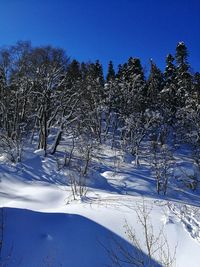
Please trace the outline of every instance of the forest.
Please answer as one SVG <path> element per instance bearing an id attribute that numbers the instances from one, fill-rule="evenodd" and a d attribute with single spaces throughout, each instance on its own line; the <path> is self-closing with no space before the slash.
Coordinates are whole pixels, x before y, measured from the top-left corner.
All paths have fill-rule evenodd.
<path id="1" fill-rule="evenodd" d="M 63 49 L 50 46 L 33 47 L 30 42 L 19 42 L 15 45 L 0 49 L 0 153 L 4 153 L 11 162 L 15 163 L 23 161 L 23 149 L 26 143 L 32 143 L 35 139 L 36 149 L 43 150 L 45 156 L 56 154 L 57 148 L 65 135 L 71 138 L 73 145 L 72 151 L 64 156 L 63 166 L 69 164 L 73 151 L 74 146 L 81 144 L 86 163 L 82 169 L 82 176 L 86 175 L 93 149 L 102 144 L 108 144 L 112 148 L 118 148 L 126 153 L 130 153 L 134 158 L 136 167 L 140 165 L 140 153 L 145 150 L 147 154 L 151 153 L 151 163 L 154 170 L 157 183 L 156 188 L 157 192 L 166 194 L 168 182 L 170 176 L 169 172 L 177 162 L 173 155 L 176 150 L 186 145 L 193 162 L 195 171 L 193 175 L 188 175 L 184 184 L 193 191 L 197 188 L 199 181 L 198 173 L 200 169 L 200 74 L 193 72 L 188 60 L 189 54 L 187 47 L 183 42 L 177 44 L 174 55 L 168 54 L 166 58 L 166 67 L 162 72 L 153 60 L 150 60 L 150 70 L 145 72 L 139 58 L 131 57 L 116 70 L 111 60 L 105 75 L 99 59 L 95 62 L 79 62 L 68 57 Z"/>

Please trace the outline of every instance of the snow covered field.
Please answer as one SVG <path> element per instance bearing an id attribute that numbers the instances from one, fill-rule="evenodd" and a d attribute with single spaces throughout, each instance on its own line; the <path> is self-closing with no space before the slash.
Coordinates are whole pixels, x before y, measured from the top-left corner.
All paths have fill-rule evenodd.
<path id="1" fill-rule="evenodd" d="M 144 203 L 147 209 L 151 209 L 150 217 L 155 235 L 159 233 L 159 229 L 163 229 L 172 255 L 176 249 L 175 255 L 176 261 L 173 266 L 182 267 L 200 267 L 200 201 L 199 192 L 186 189 L 176 189 L 172 179 L 166 196 L 156 194 L 156 183 L 149 165 L 145 162 L 145 158 L 141 158 L 141 165 L 136 168 L 129 157 L 123 158 L 119 151 L 113 150 L 103 145 L 91 164 L 89 177 L 87 181 L 87 192 L 85 196 L 73 200 L 72 191 L 69 184 L 67 167 L 58 171 L 56 157 L 48 155 L 45 159 L 40 151 L 35 152 L 28 148 L 21 164 L 12 165 L 2 156 L 0 160 L 0 184 L 1 226 L 1 237 L 2 241 L 1 256 L 1 266 L 20 267 L 60 266 L 69 267 L 92 267 L 113 266 L 108 250 L 112 248 L 118 253 L 116 243 L 120 245 L 133 253 L 137 253 L 138 248 L 132 245 L 124 227 L 127 223 L 134 230 L 143 250 L 144 260 L 147 253 L 145 249 L 143 229 L 138 219 L 137 213 Z M 189 161 L 185 155 L 178 154 L 179 160 L 182 165 Z M 155 260 L 154 266 L 163 266 Z M 60 146 L 59 154 L 65 149 Z M 134 266 L 126 263 L 121 266 Z"/>

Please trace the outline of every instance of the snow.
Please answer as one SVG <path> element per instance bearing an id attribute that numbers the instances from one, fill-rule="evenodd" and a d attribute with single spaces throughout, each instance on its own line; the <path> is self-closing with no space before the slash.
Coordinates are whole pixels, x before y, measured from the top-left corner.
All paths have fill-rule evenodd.
<path id="1" fill-rule="evenodd" d="M 38 149 L 34 151 L 35 154 L 43 156 L 45 155 L 45 153 L 44 149 Z"/>
<path id="2" fill-rule="evenodd" d="M 113 247 L 113 240 L 117 240 L 123 247 L 137 251 L 136 247 L 132 248 L 124 227 L 126 221 L 134 229 L 144 251 L 144 259 L 146 255 L 144 243 L 143 229 L 138 221 L 137 211 L 144 203 L 151 211 L 150 216 L 155 234 L 162 228 L 167 238 L 171 252 L 176 249 L 176 267 L 199 267 L 200 257 L 200 199 L 197 192 L 176 188 L 176 192 L 171 188 L 175 186 L 171 180 L 168 196 L 158 196 L 155 189 L 156 184 L 149 166 L 145 160 L 145 155 L 141 159 L 141 165 L 137 168 L 132 163 L 132 159 L 128 154 L 123 158 L 120 151 L 110 149 L 107 145 L 102 145 L 101 149 L 93 160 L 88 181 L 88 190 L 85 196 L 73 200 L 71 189 L 68 182 L 68 169 L 57 170 L 56 158 L 49 155 L 44 159 L 42 151 L 35 151 L 27 148 L 23 162 L 14 166 L 9 164 L 4 159 L 0 160 L 0 170 L 1 178 L 0 189 L 1 221 L 3 217 L 3 242 L 1 258 L 1 266 L 16 267 L 62 266 L 77 267 L 101 267 L 110 264 L 110 259 L 106 249 Z M 186 155 L 179 153 L 177 157 L 181 166 L 192 167 Z M 61 154 L 67 146 L 59 147 Z M 156 262 L 154 266 L 162 266 Z"/>

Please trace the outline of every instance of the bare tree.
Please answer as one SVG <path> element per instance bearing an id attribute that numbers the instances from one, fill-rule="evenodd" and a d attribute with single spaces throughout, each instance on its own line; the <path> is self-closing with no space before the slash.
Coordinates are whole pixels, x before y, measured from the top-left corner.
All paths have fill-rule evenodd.
<path id="1" fill-rule="evenodd" d="M 36 125 L 39 126 L 39 134 L 38 149 L 44 149 L 46 156 L 47 150 L 47 139 L 51 125 L 55 118 L 59 110 L 59 106 L 56 98 L 57 96 L 58 90 L 63 84 L 65 80 L 65 75 L 66 67 L 69 59 L 65 56 L 64 51 L 60 49 L 56 49 L 49 46 L 47 47 L 35 48 L 30 55 L 30 60 L 29 58 L 32 73 L 32 77 L 34 88 L 32 91 L 32 96 L 35 101 L 35 108 L 37 111 L 35 115 L 36 117 Z"/>
<path id="2" fill-rule="evenodd" d="M 11 137 L 9 137 L 5 134 L 0 134 L 0 153 L 5 154 L 8 160 L 9 160 L 14 163 L 20 162 L 22 158 L 23 148 L 23 142 L 21 138 L 21 136 L 19 136 L 15 133 L 13 133 Z"/>
<path id="3" fill-rule="evenodd" d="M 135 165 L 137 166 L 139 165 L 139 161 L 140 147 L 142 142 L 150 131 L 150 130 L 154 123 L 158 122 L 160 116 L 159 113 L 147 110 L 144 112 L 134 113 L 127 118 L 125 122 L 124 133 L 124 137 L 126 145 L 126 146 L 135 157 Z"/>
<path id="4" fill-rule="evenodd" d="M 156 185 L 157 193 L 160 194 L 161 190 L 165 195 L 167 192 L 169 179 L 172 177 L 173 173 L 173 168 L 174 162 L 172 153 L 169 148 L 169 146 L 165 144 L 162 144 L 158 141 L 156 140 L 151 142 L 151 150 L 153 155 L 152 159 L 151 164 L 155 173 L 156 179 Z"/>
<path id="5" fill-rule="evenodd" d="M 151 221 L 151 217 L 152 207 L 148 208 L 144 201 L 143 201 L 142 205 L 138 204 L 135 210 L 138 220 L 139 225 L 142 227 L 142 238 L 138 238 L 136 231 L 125 221 L 125 233 L 127 237 L 133 248 L 130 250 L 122 245 L 121 243 L 114 238 L 112 238 L 113 244 L 113 248 L 109 249 L 105 247 L 109 255 L 112 262 L 112 266 L 118 266 L 123 267 L 123 266 L 146 267 L 152 267 L 157 266 L 170 267 L 175 266 L 176 246 L 173 251 L 170 249 L 168 241 L 162 226 L 156 235 Z"/>

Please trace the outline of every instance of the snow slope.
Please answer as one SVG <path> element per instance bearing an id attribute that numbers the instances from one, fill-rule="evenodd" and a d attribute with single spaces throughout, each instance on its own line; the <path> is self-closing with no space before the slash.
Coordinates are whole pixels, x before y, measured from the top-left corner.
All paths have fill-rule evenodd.
<path id="1" fill-rule="evenodd" d="M 123 159 L 119 151 L 114 151 L 103 145 L 97 156 L 92 162 L 89 180 L 87 181 L 89 186 L 86 196 L 76 200 L 72 199 L 71 189 L 68 183 L 68 171 L 64 169 L 57 171 L 56 160 L 52 155 L 45 158 L 38 152 L 34 154 L 31 149 L 27 149 L 24 162 L 15 166 L 9 164 L 2 156 L 0 164 L 0 195 L 1 213 L 3 241 L 1 256 L 1 266 L 18 267 L 62 266 L 67 267 L 99 267 L 106 266 L 111 263 L 110 258 L 106 250 L 114 246 L 113 240 L 117 240 L 124 247 L 133 253 L 137 253 L 137 247 L 132 247 L 125 231 L 125 220 L 135 230 L 137 237 L 140 241 L 144 250 L 142 257 L 146 258 L 146 252 L 143 244 L 144 234 L 136 212 L 143 202 L 151 209 L 151 220 L 156 235 L 162 226 L 172 253 L 176 246 L 176 267 L 199 267 L 200 257 L 200 200 L 198 192 L 177 189 L 172 191 L 172 184 L 166 197 L 157 195 L 155 191 L 155 183 L 150 168 L 143 157 L 139 168 L 135 168 L 130 157 Z M 180 161 L 184 164 L 185 158 L 179 155 Z M 154 266 L 162 266 L 155 260 Z M 63 148 L 61 146 L 60 154 Z"/>

